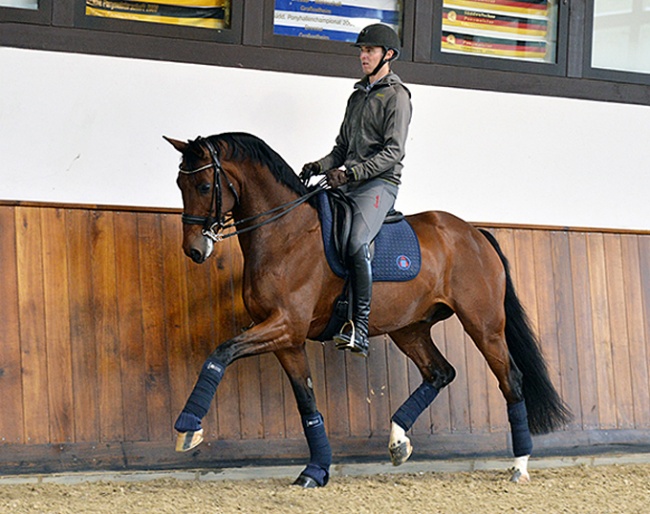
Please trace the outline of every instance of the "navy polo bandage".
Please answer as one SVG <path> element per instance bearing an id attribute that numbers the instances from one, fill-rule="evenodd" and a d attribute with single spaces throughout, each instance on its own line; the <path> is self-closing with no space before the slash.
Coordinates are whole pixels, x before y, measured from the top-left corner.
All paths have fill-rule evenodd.
<path id="1" fill-rule="evenodd" d="M 318 411 L 313 414 L 302 416 L 302 423 L 305 435 L 310 451 L 310 459 L 308 467 L 301 473 L 312 478 L 321 486 L 326 485 L 329 478 L 329 469 L 332 462 L 332 451 L 325 430 L 324 421 L 322 416 Z"/>
<path id="2" fill-rule="evenodd" d="M 529 430 L 525 400 L 517 403 L 508 405 L 507 408 L 508 418 L 511 428 L 513 451 L 515 457 L 519 457 L 531 454 L 533 447 L 532 437 Z"/>
<path id="3" fill-rule="evenodd" d="M 410 429 L 422 412 L 431 404 L 438 394 L 438 389 L 428 382 L 424 381 L 411 395 L 390 419 L 407 432 Z"/>
<path id="4" fill-rule="evenodd" d="M 225 365 L 213 360 L 207 359 L 204 364 L 196 384 L 186 403 L 184 408 L 175 425 L 176 430 L 182 432 L 200 430 L 200 421 L 207 413 L 216 392 L 216 390 L 225 372 Z"/>

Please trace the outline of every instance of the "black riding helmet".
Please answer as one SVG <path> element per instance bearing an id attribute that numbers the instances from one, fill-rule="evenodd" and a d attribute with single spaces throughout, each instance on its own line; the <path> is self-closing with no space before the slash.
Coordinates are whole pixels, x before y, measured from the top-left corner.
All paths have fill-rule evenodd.
<path id="1" fill-rule="evenodd" d="M 401 51 L 401 44 L 398 34 L 390 27 L 384 24 L 377 23 L 368 26 L 361 30 L 354 45 L 355 47 L 368 46 L 383 47 L 383 55 L 382 59 L 378 65 L 369 76 L 375 75 L 384 64 L 390 61 L 398 59 Z M 385 58 L 386 54 L 390 48 L 395 52 L 392 58 L 387 60 Z"/>

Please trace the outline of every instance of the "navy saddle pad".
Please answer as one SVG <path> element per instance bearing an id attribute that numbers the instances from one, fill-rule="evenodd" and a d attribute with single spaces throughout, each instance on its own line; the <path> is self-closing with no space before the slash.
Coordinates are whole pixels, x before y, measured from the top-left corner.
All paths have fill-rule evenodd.
<path id="1" fill-rule="evenodd" d="M 416 277 L 421 267 L 421 256 L 419 242 L 413 229 L 406 219 L 397 222 L 384 224 L 374 242 L 374 255 L 372 261 L 372 271 L 373 281 L 407 281 Z M 348 273 L 347 269 L 338 256 L 332 235 L 333 227 L 333 221 L 332 210 L 327 192 L 324 191 L 316 196 L 318 211 L 321 223 L 325 253 L 329 264 L 333 272 L 340 277 L 346 278 Z"/>

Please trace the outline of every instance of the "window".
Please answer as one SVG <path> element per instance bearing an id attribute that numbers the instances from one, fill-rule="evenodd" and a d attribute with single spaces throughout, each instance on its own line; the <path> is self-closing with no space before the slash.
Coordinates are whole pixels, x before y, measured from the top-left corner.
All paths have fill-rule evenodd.
<path id="1" fill-rule="evenodd" d="M 76 0 L 76 26 L 114 32 L 125 32 L 183 39 L 193 39 L 229 43 L 241 43 L 241 29 L 243 17 L 243 2 L 228 0 L 155 0 L 151 1 L 129 0 Z"/>
<path id="2" fill-rule="evenodd" d="M 38 0 L 0 0 L 0 7 L 11 7 L 25 9 L 34 9 L 32 10 L 38 9 Z"/>
<path id="3" fill-rule="evenodd" d="M 527 71 L 559 75 L 565 73 L 566 47 L 567 8 L 562 8 L 560 0 L 443 0 L 436 3 L 433 22 L 434 30 L 432 60 L 444 63 L 518 71 Z"/>
<path id="4" fill-rule="evenodd" d="M 356 39 L 362 28 L 375 23 L 382 23 L 393 27 L 400 36 L 402 43 L 401 59 L 408 60 L 412 55 L 412 42 L 405 34 L 412 34 L 416 2 L 398 0 L 261 0 L 264 6 L 262 22 L 263 33 L 259 44 L 270 47 L 296 49 L 328 54 L 356 55 L 358 51 L 351 46 Z"/>
<path id="5" fill-rule="evenodd" d="M 101 0 L 85 0 L 85 15 L 92 16 L 144 22 L 187 26 L 212 29 L 230 29 L 230 0 L 157 0 L 153 2 Z"/>
<path id="6" fill-rule="evenodd" d="M 591 66 L 597 68 L 644 73 L 650 73 L 650 0 L 595 0 L 594 4 Z"/>
<path id="7" fill-rule="evenodd" d="M 353 1 L 341 1 L 275 0 L 274 15 L 274 35 L 312 38 L 354 43 L 359 33 L 365 26 L 375 23 L 381 23 L 391 26 L 399 35 L 401 32 L 401 0 L 368 0 L 363 2 Z"/>
<path id="8" fill-rule="evenodd" d="M 52 0 L 0 0 L 0 21 L 27 23 L 46 24 L 51 21 L 51 16 Z"/>

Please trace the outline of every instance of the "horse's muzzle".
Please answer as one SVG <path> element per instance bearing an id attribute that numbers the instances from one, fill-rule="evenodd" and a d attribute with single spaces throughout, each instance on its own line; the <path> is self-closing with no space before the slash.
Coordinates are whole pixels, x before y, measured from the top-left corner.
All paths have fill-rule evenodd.
<path id="1" fill-rule="evenodd" d="M 200 264 L 206 261 L 212 253 L 214 245 L 213 241 L 209 238 L 205 236 L 195 237 L 193 242 L 185 248 L 186 255 L 191 258 L 193 262 Z"/>

